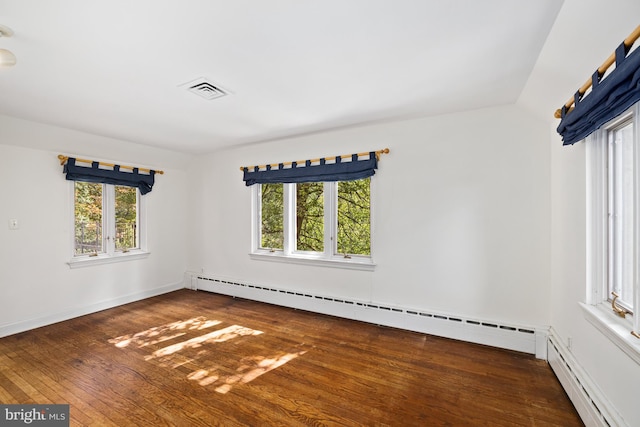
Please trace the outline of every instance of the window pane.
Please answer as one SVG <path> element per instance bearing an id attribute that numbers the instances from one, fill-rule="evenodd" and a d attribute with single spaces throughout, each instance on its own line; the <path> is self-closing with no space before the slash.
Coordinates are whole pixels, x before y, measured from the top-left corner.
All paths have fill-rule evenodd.
<path id="1" fill-rule="evenodd" d="M 338 226 L 337 251 L 341 254 L 370 255 L 370 178 L 365 179 L 338 183 Z"/>
<path id="2" fill-rule="evenodd" d="M 137 189 L 133 187 L 119 186 L 115 186 L 115 249 L 125 251 L 130 249 L 139 247 L 138 241 L 137 218 L 138 207 L 137 198 Z"/>
<path id="3" fill-rule="evenodd" d="M 75 218 L 75 255 L 79 255 L 98 252 L 104 252 L 102 233 L 103 215 L 103 188 L 102 184 L 79 182 L 75 182 L 75 202 L 74 206 Z"/>
<path id="4" fill-rule="evenodd" d="M 610 269 L 609 295 L 611 299 L 611 292 L 615 292 L 620 295 L 619 303 L 631 310 L 633 305 L 634 231 L 634 212 L 633 201 L 634 195 L 633 172 L 633 128 L 631 123 L 621 128 L 611 132 L 610 153 L 611 159 L 610 166 L 610 202 L 611 214 L 610 245 L 611 250 Z"/>
<path id="5" fill-rule="evenodd" d="M 306 183 L 296 184 L 296 249 L 299 251 L 307 251 L 324 252 L 324 208 L 323 183 L 319 182 L 315 183 Z"/>
<path id="6" fill-rule="evenodd" d="M 261 184 L 261 248 L 270 249 L 283 249 L 284 236 L 283 233 L 283 184 Z"/>

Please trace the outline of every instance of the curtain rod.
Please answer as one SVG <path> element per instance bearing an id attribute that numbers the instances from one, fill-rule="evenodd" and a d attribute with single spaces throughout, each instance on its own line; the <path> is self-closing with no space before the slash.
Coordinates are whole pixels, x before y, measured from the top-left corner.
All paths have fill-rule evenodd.
<path id="1" fill-rule="evenodd" d="M 280 163 L 275 163 L 273 164 L 265 165 L 241 166 L 240 169 L 242 172 L 246 168 L 252 171 L 256 166 L 260 169 L 264 169 L 268 166 L 275 167 L 279 167 Z M 329 161 L 334 160 L 339 157 L 342 159 L 346 158 L 350 158 L 353 154 L 343 154 L 345 155 L 325 157 L 324 159 Z M 379 161 L 380 154 L 387 154 L 390 152 L 389 148 L 383 148 L 385 149 L 375 151 L 376 156 Z M 369 155 L 371 152 L 362 152 L 355 154 L 359 157 Z M 314 159 L 309 159 L 310 163 L 318 162 L 322 159 L 319 158 Z M 281 163 L 286 166 L 295 162 L 290 161 L 288 162 Z M 308 160 L 299 160 L 295 163 L 304 163 Z"/>
<path id="2" fill-rule="evenodd" d="M 615 50 L 607 59 L 597 70 L 600 76 L 604 75 L 610 66 L 615 63 Z M 625 47 L 630 48 L 639 37 L 640 39 L 640 25 L 623 41 Z M 590 77 L 579 89 L 580 95 L 583 95 L 592 85 L 592 80 Z M 575 101 L 574 96 L 567 101 L 564 105 L 567 109 L 571 109 Z M 562 118 L 562 108 L 555 110 L 554 117 L 557 118 Z"/>
<path id="3" fill-rule="evenodd" d="M 134 170 L 132 169 L 136 168 L 140 171 L 145 172 L 151 172 L 151 169 L 133 167 L 135 166 L 117 165 L 121 168 L 129 169 Z M 60 161 L 60 165 L 64 165 L 70 157 L 59 154 L 58 158 Z M 115 167 L 116 164 L 107 163 L 103 162 L 98 162 L 100 166 L 111 167 Z M 84 159 L 76 158 L 76 161 L 84 163 L 92 163 L 95 161 Z M 155 174 L 156 173 L 161 175 L 165 173 L 161 170 L 155 170 Z"/>

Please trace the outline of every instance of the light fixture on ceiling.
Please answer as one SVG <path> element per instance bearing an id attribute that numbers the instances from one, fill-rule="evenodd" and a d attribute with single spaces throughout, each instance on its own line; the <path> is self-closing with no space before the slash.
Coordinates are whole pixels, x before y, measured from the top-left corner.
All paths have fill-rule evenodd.
<path id="1" fill-rule="evenodd" d="M 16 58 L 14 54 L 10 51 L 5 49 L 0 49 L 0 67 L 10 67 L 16 64 Z M 13 30 L 6 26 L 0 25 L 0 37 L 13 37 Z"/>

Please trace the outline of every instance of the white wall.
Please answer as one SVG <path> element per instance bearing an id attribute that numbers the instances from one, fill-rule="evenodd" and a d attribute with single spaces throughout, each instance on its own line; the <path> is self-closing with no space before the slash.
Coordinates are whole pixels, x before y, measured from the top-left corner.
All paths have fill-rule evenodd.
<path id="1" fill-rule="evenodd" d="M 463 113 L 346 129 L 233 149 L 203 157 L 192 166 L 190 178 L 201 185 L 190 194 L 190 203 L 198 214 L 190 234 L 194 245 L 189 265 L 190 270 L 233 279 L 326 295 L 439 311 L 472 317 L 531 325 L 548 325 L 549 265 L 549 152 L 546 126 L 512 106 Z M 375 272 L 367 272 L 304 266 L 250 260 L 250 190 L 242 181 L 241 166 L 381 149 L 389 146 L 391 153 L 382 157 L 373 185 L 373 228 Z"/>
<path id="2" fill-rule="evenodd" d="M 563 7 L 540 55 L 538 61 L 518 103 L 529 112 L 547 122 L 548 132 L 545 143 L 550 144 L 551 164 L 551 292 L 549 302 L 551 313 L 550 323 L 566 351 L 570 352 L 598 391 L 606 397 L 609 405 L 628 426 L 640 425 L 640 406 L 637 401 L 640 394 L 640 367 L 585 319 L 577 302 L 586 302 L 586 171 L 584 142 L 565 148 L 555 130 L 559 121 L 552 116 L 554 111 L 567 101 L 638 24 L 640 13 L 640 2 L 633 0 L 614 0 L 604 3 L 597 0 L 565 0 Z"/>
<path id="3" fill-rule="evenodd" d="M 187 160 L 185 156 L 121 141 L 113 140 L 54 127 L 0 116 L 0 336 L 158 293 L 181 286 L 186 264 L 187 240 L 184 232 L 187 219 L 186 194 L 186 172 L 182 169 Z M 71 254 L 71 226 L 70 183 L 65 181 L 57 154 L 74 154 L 85 157 L 164 169 L 165 175 L 157 175 L 154 190 L 145 197 L 148 209 L 148 244 L 151 254 L 147 259 L 73 269 L 66 264 Z M 19 230 L 9 230 L 8 219 L 18 219 Z"/>
<path id="4" fill-rule="evenodd" d="M 550 301 L 551 313 L 551 324 L 559 338 L 599 390 L 605 396 L 609 404 L 629 426 L 640 425 L 640 409 L 636 399 L 640 394 L 640 366 L 586 320 L 577 302 L 585 303 L 587 291 L 586 282 L 586 175 L 584 142 L 571 147 L 563 147 L 556 134 L 551 141 L 552 163 L 552 204 L 551 297 Z"/>

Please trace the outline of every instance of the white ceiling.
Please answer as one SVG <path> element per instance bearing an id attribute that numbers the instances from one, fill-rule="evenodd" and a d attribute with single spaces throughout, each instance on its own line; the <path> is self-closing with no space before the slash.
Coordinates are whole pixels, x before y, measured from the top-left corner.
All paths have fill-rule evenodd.
<path id="1" fill-rule="evenodd" d="M 193 154 L 211 152 L 221 148 L 364 123 L 465 110 L 512 103 L 518 99 L 563 2 L 554 0 L 178 0 L 0 0 L 0 23 L 14 29 L 14 38 L 0 38 L 0 48 L 10 49 L 17 57 L 17 66 L 0 70 L 0 114 L 46 123 L 100 135 Z M 232 94 L 209 102 L 179 86 L 203 76 Z"/>

